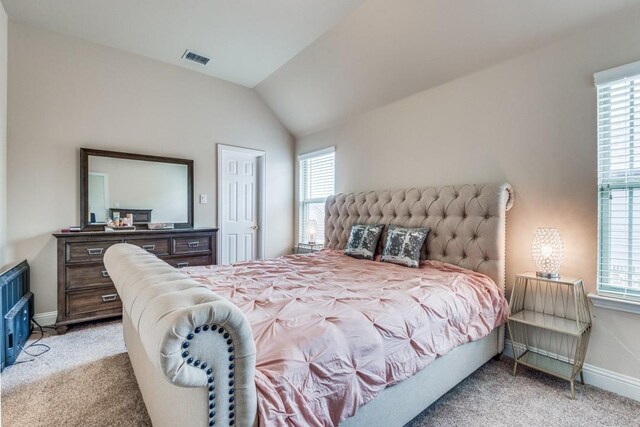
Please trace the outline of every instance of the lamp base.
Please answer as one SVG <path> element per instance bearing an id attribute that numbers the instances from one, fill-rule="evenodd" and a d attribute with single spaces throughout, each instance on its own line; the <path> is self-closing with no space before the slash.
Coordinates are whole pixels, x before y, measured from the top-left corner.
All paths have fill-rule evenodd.
<path id="1" fill-rule="evenodd" d="M 552 273 L 540 272 L 536 272 L 536 276 L 539 277 L 551 279 L 556 279 L 560 278 L 560 274 L 558 273 Z"/>

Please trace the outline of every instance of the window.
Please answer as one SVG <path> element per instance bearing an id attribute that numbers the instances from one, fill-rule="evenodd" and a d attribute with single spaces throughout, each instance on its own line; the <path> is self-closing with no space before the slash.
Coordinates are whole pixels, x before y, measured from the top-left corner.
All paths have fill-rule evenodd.
<path id="1" fill-rule="evenodd" d="M 599 197 L 598 264 L 598 292 L 614 296 L 635 298 L 640 297 L 640 62 L 594 74 L 597 90 L 598 178 Z"/>
<path id="2" fill-rule="evenodd" d="M 313 241 L 320 244 L 324 243 L 324 208 L 327 197 L 335 193 L 335 152 L 334 147 L 325 149 L 298 156 L 299 164 L 298 180 L 299 186 L 299 210 L 298 214 L 299 228 L 298 241 L 302 243 Z"/>

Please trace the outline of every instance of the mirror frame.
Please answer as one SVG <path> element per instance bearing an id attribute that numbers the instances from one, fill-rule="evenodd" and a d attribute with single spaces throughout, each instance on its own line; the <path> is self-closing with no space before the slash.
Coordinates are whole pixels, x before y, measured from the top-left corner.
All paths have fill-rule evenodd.
<path id="1" fill-rule="evenodd" d="M 125 159 L 187 165 L 188 222 L 184 223 L 175 223 L 174 228 L 193 228 L 194 220 L 194 203 L 193 186 L 194 176 L 193 169 L 194 161 L 186 159 L 120 152 L 86 148 L 80 148 L 80 226 L 83 231 L 96 231 L 104 229 L 104 224 L 91 224 L 88 219 L 89 213 L 88 181 L 89 167 L 89 156 L 94 156 Z M 146 229 L 146 225 L 136 225 L 136 229 Z"/>

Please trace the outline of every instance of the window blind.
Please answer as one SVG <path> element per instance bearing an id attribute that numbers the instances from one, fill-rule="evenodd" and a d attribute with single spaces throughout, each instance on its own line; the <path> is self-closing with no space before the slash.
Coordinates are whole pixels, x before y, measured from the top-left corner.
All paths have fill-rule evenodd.
<path id="1" fill-rule="evenodd" d="M 320 244 L 324 244 L 324 208 L 327 197 L 335 193 L 335 151 L 332 147 L 324 150 L 317 151 L 299 156 L 299 210 L 298 214 L 299 224 L 298 242 L 307 244 L 310 240 L 310 225 L 315 226 L 314 241 Z"/>
<path id="2" fill-rule="evenodd" d="M 636 63 L 595 74 L 597 102 L 599 218 L 598 245 L 598 292 L 623 297 L 640 298 L 640 69 Z"/>

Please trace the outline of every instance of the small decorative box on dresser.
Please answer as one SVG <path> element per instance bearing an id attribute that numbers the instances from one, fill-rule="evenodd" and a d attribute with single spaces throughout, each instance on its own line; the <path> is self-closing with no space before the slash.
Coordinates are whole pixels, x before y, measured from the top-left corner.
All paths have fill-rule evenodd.
<path id="1" fill-rule="evenodd" d="M 128 243 L 139 246 L 177 268 L 216 264 L 216 228 L 204 228 L 202 229 L 182 229 L 158 231 L 148 230 L 113 232 L 96 231 L 73 233 L 57 233 L 53 235 L 57 238 L 58 274 L 58 313 L 56 327 L 59 333 L 64 333 L 69 325 L 104 318 L 121 316 L 121 302 L 116 290 L 103 264 L 103 257 L 106 250 L 111 246 L 118 243 Z"/>

